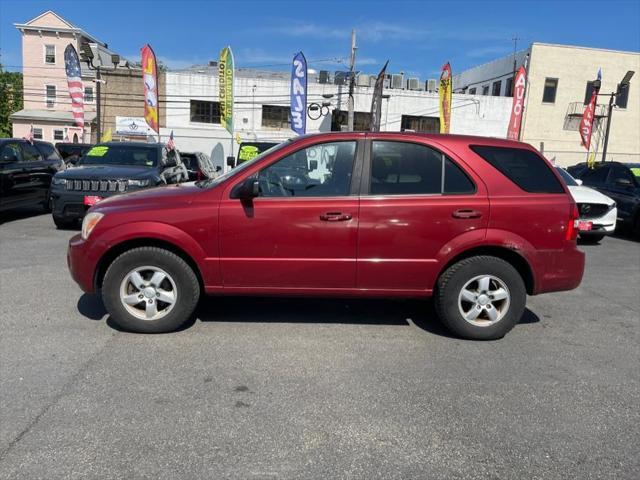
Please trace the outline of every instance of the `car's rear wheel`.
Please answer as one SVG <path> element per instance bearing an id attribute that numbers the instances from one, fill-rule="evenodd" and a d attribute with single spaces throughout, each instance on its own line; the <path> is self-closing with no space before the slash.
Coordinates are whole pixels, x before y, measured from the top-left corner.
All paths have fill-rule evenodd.
<path id="1" fill-rule="evenodd" d="M 478 256 L 465 259 L 450 266 L 438 280 L 435 298 L 435 306 L 440 319 L 449 330 L 463 338 L 487 340 L 501 338 L 515 326 L 523 315 L 526 303 L 526 288 L 522 277 L 512 265 L 500 258 L 489 256 Z"/>
<path id="2" fill-rule="evenodd" d="M 122 328 L 129 331 L 143 333 L 161 333 L 173 331 L 179 328 L 189 320 L 198 302 L 200 291 L 199 282 L 192 268 L 179 256 L 167 250 L 155 247 L 141 247 L 127 251 L 115 259 L 108 268 L 103 281 L 102 292 L 103 302 L 113 321 Z"/>

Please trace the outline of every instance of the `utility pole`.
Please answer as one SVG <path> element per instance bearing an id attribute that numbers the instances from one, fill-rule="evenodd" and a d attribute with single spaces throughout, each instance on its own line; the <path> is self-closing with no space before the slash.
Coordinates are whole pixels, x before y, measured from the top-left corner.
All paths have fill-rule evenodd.
<path id="1" fill-rule="evenodd" d="M 515 78 L 517 65 L 516 60 L 517 43 L 518 39 L 517 34 L 514 34 L 512 41 L 514 42 L 513 61 L 513 74 L 511 84 L 511 91 L 507 93 L 511 96 L 513 96 Z"/>
<path id="2" fill-rule="evenodd" d="M 355 59 L 357 46 L 356 45 L 356 36 L 355 29 L 353 29 L 351 35 L 351 48 L 350 65 L 349 86 L 348 109 L 348 131 L 353 131 L 354 127 L 354 97 L 355 75 L 354 77 Z"/>

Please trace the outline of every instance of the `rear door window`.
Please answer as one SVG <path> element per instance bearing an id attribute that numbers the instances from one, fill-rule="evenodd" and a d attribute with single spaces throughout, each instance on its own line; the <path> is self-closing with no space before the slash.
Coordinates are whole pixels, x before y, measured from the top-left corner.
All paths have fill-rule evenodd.
<path id="1" fill-rule="evenodd" d="M 39 150 L 33 145 L 27 142 L 22 143 L 23 161 L 28 162 L 33 162 L 42 161 L 43 157 Z"/>
<path id="2" fill-rule="evenodd" d="M 475 186 L 463 171 L 450 159 L 440 152 L 428 146 L 414 143 L 391 141 L 372 141 L 371 164 L 370 195 L 409 195 L 432 194 L 466 194 L 475 192 Z"/>
<path id="3" fill-rule="evenodd" d="M 44 156 L 45 160 L 55 160 L 59 161 L 62 160 L 60 156 L 56 150 L 51 144 L 43 143 L 38 143 L 37 146 Z"/>
<path id="4" fill-rule="evenodd" d="M 588 171 L 582 174 L 583 184 L 591 186 L 601 186 L 605 184 L 610 170 L 610 166 L 603 166 L 596 169 Z"/>
<path id="5" fill-rule="evenodd" d="M 515 184 L 523 190 L 532 193 L 564 193 L 564 188 L 552 170 L 541 157 L 531 150 L 518 148 L 477 145 L 470 145 L 472 150 Z"/>

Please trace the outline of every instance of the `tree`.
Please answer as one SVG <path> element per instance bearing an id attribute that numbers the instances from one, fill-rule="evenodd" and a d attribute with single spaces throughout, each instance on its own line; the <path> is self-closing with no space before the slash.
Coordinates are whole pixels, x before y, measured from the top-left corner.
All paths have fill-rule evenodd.
<path id="1" fill-rule="evenodd" d="M 18 72 L 9 72 L 4 70 L 2 64 L 0 64 L 0 138 L 12 137 L 12 127 L 9 118 L 11 114 L 23 108 L 23 99 L 22 95 L 23 87 L 23 80 L 22 73 Z"/>

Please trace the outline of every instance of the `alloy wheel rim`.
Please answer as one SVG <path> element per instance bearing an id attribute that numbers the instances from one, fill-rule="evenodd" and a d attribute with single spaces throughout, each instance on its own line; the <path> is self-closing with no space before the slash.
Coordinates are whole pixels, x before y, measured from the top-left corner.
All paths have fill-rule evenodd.
<path id="1" fill-rule="evenodd" d="M 507 313 L 510 305 L 510 292 L 504 281 L 493 275 L 480 275 L 473 278 L 466 283 L 461 290 L 458 299 L 458 305 L 460 313 L 465 321 L 475 326 L 486 327 L 493 325 L 501 321 Z"/>
<path id="2" fill-rule="evenodd" d="M 153 266 L 140 266 L 130 271 L 124 278 L 120 287 L 120 301 L 127 312 L 139 319 L 149 321 L 161 319 L 171 312 L 177 301 L 178 293 L 175 283 L 171 276 L 161 268 Z"/>

